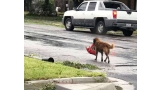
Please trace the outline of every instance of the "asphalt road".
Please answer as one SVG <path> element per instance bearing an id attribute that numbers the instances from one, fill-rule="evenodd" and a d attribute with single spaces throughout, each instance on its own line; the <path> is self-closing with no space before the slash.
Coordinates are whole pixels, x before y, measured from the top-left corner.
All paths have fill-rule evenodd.
<path id="1" fill-rule="evenodd" d="M 107 74 L 108 76 L 117 78 L 125 80 L 129 82 L 135 86 L 135 90 L 137 90 L 137 36 L 127 37 L 122 36 L 124 35 L 101 35 L 91 34 L 89 30 L 77 30 L 70 32 L 72 31 L 67 31 L 63 28 L 60 28 L 52 26 L 39 25 L 29 24 L 25 24 L 24 27 L 24 54 L 33 54 L 38 56 L 39 57 L 44 58 L 53 57 L 56 61 L 60 61 L 69 60 L 74 62 L 87 63 L 96 65 L 103 69 Z M 87 52 L 85 48 L 86 47 L 91 45 L 94 37 L 97 37 L 106 42 L 115 44 L 115 49 L 111 50 L 110 59 L 110 64 L 104 63 L 100 60 L 101 56 L 99 52 L 97 63 L 94 59 L 96 57 L 92 55 Z M 105 60 L 105 56 L 104 54 L 104 58 Z"/>

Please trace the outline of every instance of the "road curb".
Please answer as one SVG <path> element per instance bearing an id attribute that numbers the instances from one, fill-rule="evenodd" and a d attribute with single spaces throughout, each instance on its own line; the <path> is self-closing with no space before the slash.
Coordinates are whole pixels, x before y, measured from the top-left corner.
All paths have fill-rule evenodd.
<path id="1" fill-rule="evenodd" d="M 135 86 L 134 88 L 134 85 L 133 85 L 128 82 L 121 79 L 110 77 L 108 77 L 108 82 L 110 82 L 114 84 L 116 86 L 118 86 L 122 88 L 122 90 L 134 90 Z"/>
<path id="2" fill-rule="evenodd" d="M 39 90 L 39 88 L 42 88 L 46 86 L 44 85 L 50 84 L 54 84 L 54 82 L 57 89 L 55 90 L 69 90 L 66 88 L 61 86 L 64 85 L 70 84 L 72 86 L 74 84 L 79 84 L 90 83 L 94 84 L 93 83 L 103 82 L 107 82 L 108 80 L 108 78 L 102 77 L 72 77 L 70 78 L 58 78 L 54 79 L 42 80 L 26 81 L 25 80 L 24 86 L 25 90 Z"/>
<path id="3" fill-rule="evenodd" d="M 29 84 L 40 83 L 56 83 L 69 84 L 84 83 L 90 83 L 103 82 L 107 82 L 108 80 L 108 78 L 104 77 L 73 77 L 69 78 L 58 78 L 54 79 L 42 80 L 26 81 L 25 80 L 25 84 Z"/>
<path id="4" fill-rule="evenodd" d="M 119 90 L 114 88 L 116 88 L 116 86 L 123 88 L 120 90 L 134 90 L 134 86 L 130 84 L 130 83 L 123 80 L 111 77 L 108 77 L 104 79 L 105 78 L 103 77 L 72 77 L 70 78 L 58 78 L 54 79 L 42 80 L 29 81 L 25 81 L 25 86 L 33 87 L 35 89 L 33 86 L 37 86 L 36 84 L 40 85 L 41 87 L 47 85 L 45 84 L 50 84 L 55 83 L 56 90 L 74 90 L 76 86 L 77 87 L 86 87 L 82 89 L 77 89 L 80 90 Z M 31 88 L 27 90 L 33 90 Z M 100 80 L 102 80 L 103 78 L 103 81 Z M 28 89 L 24 89 L 26 90 Z"/>
<path id="5" fill-rule="evenodd" d="M 43 59 L 33 54 L 24 54 L 24 56 L 37 59 L 42 60 L 43 60 Z"/>

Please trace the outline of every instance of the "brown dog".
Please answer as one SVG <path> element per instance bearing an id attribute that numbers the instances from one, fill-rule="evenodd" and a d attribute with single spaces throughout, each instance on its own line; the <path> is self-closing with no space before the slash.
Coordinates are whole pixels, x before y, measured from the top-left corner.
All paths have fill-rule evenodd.
<path id="1" fill-rule="evenodd" d="M 105 63 L 108 57 L 108 63 L 110 63 L 109 57 L 110 49 L 113 49 L 114 45 L 114 44 L 111 45 L 105 42 L 100 41 L 100 39 L 98 38 L 94 38 L 93 40 L 93 44 L 95 47 L 96 52 L 96 56 L 95 60 L 97 60 L 98 52 L 102 53 L 101 54 L 101 62 L 103 62 L 103 51 L 105 53 L 106 57 L 106 59 L 104 61 Z"/>

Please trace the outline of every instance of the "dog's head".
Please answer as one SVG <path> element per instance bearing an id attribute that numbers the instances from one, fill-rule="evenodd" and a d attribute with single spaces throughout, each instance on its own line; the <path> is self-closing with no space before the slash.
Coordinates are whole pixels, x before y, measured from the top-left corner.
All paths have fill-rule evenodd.
<path id="1" fill-rule="evenodd" d="M 100 41 L 100 39 L 98 38 L 94 38 L 93 41 L 94 46 L 96 42 Z"/>

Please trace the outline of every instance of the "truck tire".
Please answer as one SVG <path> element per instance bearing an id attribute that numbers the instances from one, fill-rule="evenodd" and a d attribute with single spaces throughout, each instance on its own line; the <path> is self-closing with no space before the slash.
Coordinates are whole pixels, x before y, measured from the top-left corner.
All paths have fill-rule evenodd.
<path id="1" fill-rule="evenodd" d="M 133 33 L 133 31 L 125 30 L 123 30 L 123 35 L 126 36 L 131 36 Z"/>
<path id="2" fill-rule="evenodd" d="M 98 21 L 98 23 L 96 25 L 95 32 L 98 34 L 106 34 L 105 25 L 103 21 Z"/>
<path id="3" fill-rule="evenodd" d="M 73 31 L 74 27 L 72 23 L 72 22 L 71 18 L 67 18 L 66 20 L 65 18 L 65 29 L 68 31 Z"/>

